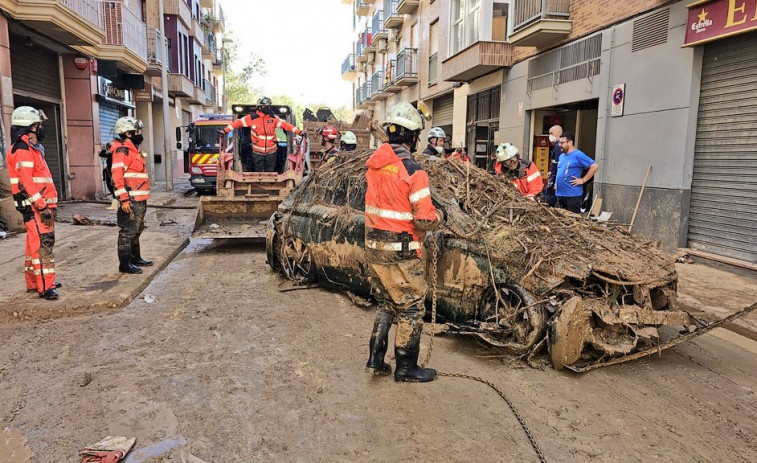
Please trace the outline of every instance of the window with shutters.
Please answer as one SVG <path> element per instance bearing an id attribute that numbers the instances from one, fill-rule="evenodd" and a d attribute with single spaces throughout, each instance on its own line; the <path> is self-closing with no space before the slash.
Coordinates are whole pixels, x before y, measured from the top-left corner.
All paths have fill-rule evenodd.
<path id="1" fill-rule="evenodd" d="M 452 0 L 450 10 L 451 14 L 450 21 L 451 25 L 450 44 L 450 54 L 454 55 L 479 40 L 479 35 L 481 11 L 481 0 Z"/>
<path id="2" fill-rule="evenodd" d="M 438 18 L 434 23 L 430 25 L 429 32 L 429 58 L 428 69 L 429 75 L 428 82 L 429 86 L 436 84 L 437 80 L 438 70 Z"/>

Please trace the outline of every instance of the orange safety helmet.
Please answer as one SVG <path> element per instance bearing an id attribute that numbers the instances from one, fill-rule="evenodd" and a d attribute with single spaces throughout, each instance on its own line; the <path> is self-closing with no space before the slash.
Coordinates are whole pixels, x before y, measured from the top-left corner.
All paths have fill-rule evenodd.
<path id="1" fill-rule="evenodd" d="M 337 129 L 333 126 L 328 125 L 321 130 L 320 134 L 324 140 L 328 140 L 334 143 L 338 139 L 339 133 Z"/>

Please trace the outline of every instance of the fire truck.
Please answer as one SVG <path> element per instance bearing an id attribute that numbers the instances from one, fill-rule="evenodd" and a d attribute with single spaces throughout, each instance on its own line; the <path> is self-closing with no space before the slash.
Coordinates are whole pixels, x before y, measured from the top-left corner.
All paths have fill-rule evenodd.
<path id="1" fill-rule="evenodd" d="M 233 121 L 233 116 L 217 114 L 201 114 L 198 120 L 191 122 L 189 126 L 184 128 L 188 134 L 188 145 L 187 150 L 189 161 L 190 184 L 194 187 L 198 194 L 215 194 L 219 162 L 219 139 L 218 132 Z M 182 127 L 176 129 L 177 145 L 181 150 Z"/>

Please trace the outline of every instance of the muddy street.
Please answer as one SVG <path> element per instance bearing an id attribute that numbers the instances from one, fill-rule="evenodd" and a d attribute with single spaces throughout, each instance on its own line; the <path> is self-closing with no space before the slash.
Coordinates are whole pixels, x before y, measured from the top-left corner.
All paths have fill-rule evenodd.
<path id="1" fill-rule="evenodd" d="M 373 377 L 363 374 L 373 311 L 359 308 L 343 295 L 319 289 L 279 292 L 282 280 L 266 266 L 264 249 L 247 243 L 195 240 L 129 305 L 117 313 L 81 316 L 45 322 L 16 323 L 0 327 L 0 427 L 8 454 L 30 455 L 33 462 L 75 461 L 79 449 L 110 434 L 138 438 L 129 461 L 184 462 L 188 453 L 207 462 L 250 461 L 537 461 L 535 453 L 505 402 L 486 386 L 469 380 L 443 377 L 429 384 L 399 384 L 386 377 Z M 431 365 L 441 370 L 470 373 L 490 379 L 507 393 L 530 427 L 548 461 L 757 461 L 756 348 L 747 341 L 741 346 L 710 334 L 666 352 L 661 358 L 650 358 L 581 375 L 533 368 L 491 357 L 492 351 L 470 340 L 437 337 Z"/>

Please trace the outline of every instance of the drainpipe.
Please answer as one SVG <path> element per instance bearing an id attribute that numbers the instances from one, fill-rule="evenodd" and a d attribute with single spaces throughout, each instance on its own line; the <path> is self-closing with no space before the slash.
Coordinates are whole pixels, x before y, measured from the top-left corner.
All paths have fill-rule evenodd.
<path id="1" fill-rule="evenodd" d="M 164 162 L 166 181 L 166 187 L 168 191 L 173 191 L 173 168 L 172 147 L 170 135 L 169 118 L 168 83 L 167 62 L 170 57 L 168 55 L 168 50 L 165 45 L 166 41 L 165 25 L 164 6 L 163 0 L 158 0 L 159 9 L 159 15 L 160 31 L 164 42 L 160 45 L 163 49 L 163 59 L 161 63 L 162 93 L 163 121 L 164 143 Z"/>
<path id="2" fill-rule="evenodd" d="M 71 182 L 72 176 L 70 173 L 70 160 L 68 154 L 68 139 L 67 112 L 66 110 L 67 104 L 63 58 L 59 53 L 58 58 L 59 77 L 61 89 L 61 109 L 60 113 L 62 133 L 61 135 L 62 146 L 61 146 L 64 162 L 62 166 L 62 177 L 64 184 L 63 198 L 72 198 Z"/>
<path id="3" fill-rule="evenodd" d="M 597 160 L 600 167 L 598 178 L 596 183 L 598 187 L 594 192 L 594 197 L 601 197 L 603 193 L 603 189 L 607 168 L 605 164 L 607 157 L 607 152 L 609 125 L 609 121 L 611 117 L 611 105 L 607 103 L 608 95 L 611 95 L 613 86 L 612 75 L 612 57 L 614 52 L 615 40 L 615 28 L 613 27 L 610 32 L 611 36 L 610 44 L 610 48 L 607 61 L 607 70 L 608 80 L 607 91 L 603 97 L 606 105 L 604 124 L 604 133 L 602 141 L 601 160 Z"/>

